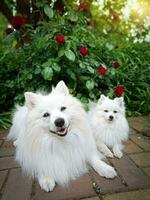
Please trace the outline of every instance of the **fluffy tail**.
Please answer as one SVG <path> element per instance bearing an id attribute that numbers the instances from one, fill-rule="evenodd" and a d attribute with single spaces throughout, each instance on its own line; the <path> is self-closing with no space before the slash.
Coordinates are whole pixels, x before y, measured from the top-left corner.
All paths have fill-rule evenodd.
<path id="1" fill-rule="evenodd" d="M 22 125 L 25 120 L 27 111 L 27 108 L 25 106 L 21 107 L 20 106 L 16 106 L 16 111 L 13 116 L 12 128 L 11 126 L 9 133 L 7 137 L 8 140 L 15 140 L 17 139 L 19 134 L 22 129 Z"/>

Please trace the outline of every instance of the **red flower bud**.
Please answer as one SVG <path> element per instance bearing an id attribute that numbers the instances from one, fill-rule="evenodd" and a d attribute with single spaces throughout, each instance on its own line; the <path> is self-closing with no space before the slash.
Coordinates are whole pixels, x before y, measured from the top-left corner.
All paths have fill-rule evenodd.
<path id="1" fill-rule="evenodd" d="M 114 93 L 118 96 L 121 96 L 124 92 L 125 89 L 124 86 L 118 86 L 114 89 Z"/>
<path id="2" fill-rule="evenodd" d="M 87 54 L 87 49 L 84 47 L 80 47 L 80 49 L 79 49 L 81 54 L 83 55 L 81 56 L 86 56 Z"/>
<path id="3" fill-rule="evenodd" d="M 56 38 L 56 41 L 62 44 L 66 43 L 65 42 L 65 40 L 64 35 L 56 35 L 55 40 Z"/>
<path id="4" fill-rule="evenodd" d="M 5 28 L 5 33 L 8 35 L 14 31 L 13 28 L 7 28 L 6 30 Z"/>
<path id="5" fill-rule="evenodd" d="M 12 19 L 11 23 L 14 28 L 18 30 L 19 29 L 25 25 L 25 18 L 22 16 L 14 16 Z"/>
<path id="6" fill-rule="evenodd" d="M 79 8 L 85 11 L 88 11 L 89 9 L 89 4 L 82 2 L 80 2 Z"/>
<path id="7" fill-rule="evenodd" d="M 101 65 L 98 69 L 99 74 L 103 75 L 104 77 L 106 74 L 106 68 L 102 66 Z"/>
<path id="8" fill-rule="evenodd" d="M 116 61 L 112 61 L 112 64 L 114 68 L 116 68 L 120 67 L 120 64 Z"/>

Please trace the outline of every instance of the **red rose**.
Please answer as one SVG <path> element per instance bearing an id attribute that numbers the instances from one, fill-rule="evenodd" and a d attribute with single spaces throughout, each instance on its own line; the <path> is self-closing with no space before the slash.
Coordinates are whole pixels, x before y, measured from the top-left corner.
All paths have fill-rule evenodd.
<path id="1" fill-rule="evenodd" d="M 19 29 L 25 25 L 25 18 L 22 16 L 16 16 L 14 17 L 13 17 L 11 22 L 12 26 L 16 29 Z"/>
<path id="2" fill-rule="evenodd" d="M 84 47 L 80 47 L 80 54 L 81 52 L 82 56 L 86 56 L 87 54 L 87 49 Z"/>
<path id="3" fill-rule="evenodd" d="M 7 28 L 6 30 L 5 28 L 5 33 L 8 35 L 14 31 L 13 28 Z"/>
<path id="4" fill-rule="evenodd" d="M 116 68 L 120 67 L 120 64 L 116 61 L 112 61 L 112 64 L 114 68 Z"/>
<path id="5" fill-rule="evenodd" d="M 104 77 L 106 74 L 106 68 L 102 66 L 101 65 L 98 69 L 99 74 L 103 75 Z"/>
<path id="6" fill-rule="evenodd" d="M 64 35 L 56 35 L 55 40 L 56 38 L 56 41 L 62 44 L 66 43 L 65 42 L 65 40 Z"/>
<path id="7" fill-rule="evenodd" d="M 124 92 L 125 89 L 124 86 L 118 86 L 114 89 L 114 93 L 118 96 L 121 96 Z"/>
<path id="8" fill-rule="evenodd" d="M 85 11 L 88 11 L 89 9 L 89 4 L 82 2 L 80 2 L 79 8 Z"/>

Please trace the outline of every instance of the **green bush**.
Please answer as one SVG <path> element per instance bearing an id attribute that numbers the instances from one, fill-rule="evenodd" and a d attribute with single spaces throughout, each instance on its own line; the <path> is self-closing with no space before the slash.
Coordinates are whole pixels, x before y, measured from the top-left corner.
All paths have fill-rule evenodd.
<path id="1" fill-rule="evenodd" d="M 14 106 L 14 103 L 22 103 L 24 100 L 23 92 L 28 91 L 34 91 L 41 90 L 50 91 L 53 84 L 56 85 L 59 80 L 64 80 L 70 89 L 71 93 L 79 98 L 85 104 L 87 104 L 89 99 L 96 101 L 102 92 L 103 93 L 111 97 L 115 97 L 114 88 L 122 84 L 125 88 L 125 92 L 124 94 L 129 115 L 141 113 L 149 113 L 150 109 L 150 62 L 149 43 L 134 43 L 131 41 L 126 42 L 124 37 L 124 42 L 115 41 L 111 38 L 94 33 L 92 26 L 88 26 L 87 23 L 88 16 L 82 14 L 81 12 L 69 11 L 64 16 L 54 13 L 52 9 L 48 9 L 44 12 L 49 16 L 50 20 L 40 22 L 34 31 L 29 25 L 26 32 L 30 37 L 31 41 L 18 48 L 13 47 L 14 38 L 17 38 L 20 42 L 23 37 L 22 33 L 16 31 L 7 36 L 4 41 L 9 48 L 5 49 L 1 47 L 0 52 L 0 89 L 1 93 L 0 104 L 0 109 L 3 113 L 9 110 Z M 99 66 L 104 66 L 106 69 L 106 75 L 102 75 L 98 71 Z M 64 36 L 65 42 L 60 42 L 56 40 L 56 36 L 60 34 Z M 83 56 L 80 51 L 81 46 L 87 48 L 87 55 Z M 117 69 L 112 65 L 112 61 L 117 61 L 120 65 Z"/>

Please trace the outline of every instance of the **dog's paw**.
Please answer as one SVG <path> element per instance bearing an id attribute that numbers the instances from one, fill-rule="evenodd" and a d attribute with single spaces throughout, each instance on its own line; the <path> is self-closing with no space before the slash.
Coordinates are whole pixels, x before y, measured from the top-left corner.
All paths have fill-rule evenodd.
<path id="1" fill-rule="evenodd" d="M 113 154 L 110 150 L 110 152 L 105 153 L 105 156 L 111 158 L 113 158 Z"/>
<path id="2" fill-rule="evenodd" d="M 41 189 L 45 190 L 47 192 L 53 191 L 53 190 L 55 186 L 55 182 L 52 178 L 48 177 L 43 177 L 39 179 L 39 182 Z"/>
<path id="3" fill-rule="evenodd" d="M 115 178 L 113 177 L 117 176 L 117 174 L 114 168 L 108 165 L 107 165 L 103 171 L 101 172 L 101 176 L 104 176 L 106 178 Z"/>
<path id="4" fill-rule="evenodd" d="M 114 153 L 115 157 L 120 158 L 124 155 L 123 154 L 121 151 L 117 151 L 115 152 Z"/>
<path id="5" fill-rule="evenodd" d="M 17 141 L 16 139 L 13 143 L 13 146 L 16 147 L 17 147 Z"/>

